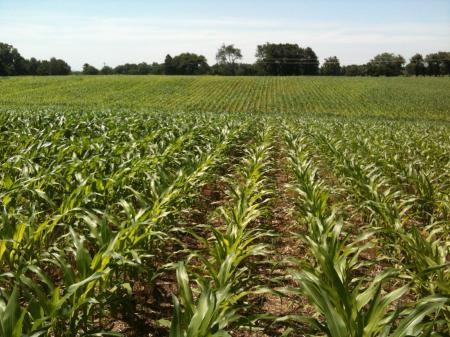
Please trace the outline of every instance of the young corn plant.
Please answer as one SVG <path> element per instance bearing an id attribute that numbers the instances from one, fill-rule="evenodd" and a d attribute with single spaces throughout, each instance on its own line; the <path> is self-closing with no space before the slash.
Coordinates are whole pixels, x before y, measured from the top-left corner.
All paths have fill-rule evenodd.
<path id="1" fill-rule="evenodd" d="M 26 313 L 27 312 L 20 307 L 18 292 L 17 288 L 14 288 L 12 292 L 9 296 L 6 295 L 3 289 L 0 288 L 0 336 L 17 337 L 22 337 L 23 323 Z"/>
<path id="2" fill-rule="evenodd" d="M 269 166 L 268 161 L 270 150 L 270 134 L 266 131 L 261 134 L 260 144 L 251 149 L 246 151 L 245 159 L 241 162 L 242 168 L 236 178 L 229 181 L 231 206 L 221 208 L 221 212 L 225 225 L 225 231 L 209 226 L 213 234 L 210 239 L 203 239 L 199 236 L 194 234 L 196 238 L 203 242 L 208 249 L 205 256 L 201 252 L 192 254 L 203 263 L 203 274 L 196 279 L 198 287 L 195 292 L 190 285 L 184 263 L 177 264 L 177 276 L 181 301 L 174 297 L 174 312 L 171 329 L 171 337 L 207 337 L 230 336 L 227 330 L 233 326 L 242 324 L 243 318 L 242 313 L 246 306 L 242 300 L 258 289 L 251 271 L 247 266 L 249 258 L 253 256 L 264 256 L 267 252 L 267 247 L 263 244 L 254 242 L 266 235 L 259 228 L 249 228 L 262 214 L 270 192 L 264 187 Z"/>
<path id="3" fill-rule="evenodd" d="M 450 241 L 442 239 L 444 230 L 441 224 L 435 223 L 425 227 L 421 232 L 417 228 L 413 228 L 408 231 L 399 231 L 395 233 L 399 238 L 400 245 L 392 248 L 399 252 L 391 258 L 399 267 L 402 277 L 410 282 L 411 286 L 417 297 L 422 298 L 439 295 L 450 299 L 450 261 L 447 260 L 450 255 Z M 434 329 L 443 333 L 450 333 L 450 302 L 434 315 Z"/>
<path id="4" fill-rule="evenodd" d="M 298 269 L 291 272 L 292 276 L 299 284 L 299 288 L 290 289 L 295 293 L 306 296 L 324 319 L 301 316 L 291 316 L 284 318 L 308 324 L 330 337 L 339 337 L 350 336 L 354 337 L 397 336 L 416 336 L 429 330 L 430 324 L 422 323 L 424 318 L 442 309 L 449 298 L 439 295 L 427 297 L 421 300 L 412 309 L 399 307 L 392 311 L 393 303 L 401 300 L 410 287 L 406 285 L 386 293 L 383 286 L 388 280 L 398 277 L 399 272 L 388 270 L 372 278 L 358 277 L 358 272 L 364 265 L 358 258 L 366 248 L 370 247 L 370 243 L 365 243 L 374 233 L 367 231 L 350 242 L 350 236 L 343 233 L 343 222 L 335 216 L 335 211 L 326 207 L 316 207 L 317 200 L 324 200 L 323 205 L 327 204 L 328 195 L 319 181 L 314 170 L 310 170 L 311 162 L 302 152 L 302 147 L 293 142 L 287 142 L 290 149 L 290 161 L 294 171 L 294 189 L 298 194 L 300 207 L 299 214 L 308 225 L 307 233 L 300 236 L 307 245 L 311 255 L 311 260 L 297 261 Z"/>
<path id="5" fill-rule="evenodd" d="M 10 161 L 1 169 L 0 198 L 3 211 L 0 229 L 0 285 L 3 303 L 20 303 L 26 313 L 17 330 L 19 334 L 36 334 L 70 336 L 105 335 L 101 322 L 108 309 L 115 290 L 135 279 L 144 274 L 151 283 L 159 273 L 153 259 L 161 251 L 162 239 L 167 237 L 161 230 L 165 230 L 172 225 L 172 219 L 183 212 L 210 175 L 210 171 L 220 164 L 231 141 L 238 136 L 245 124 L 223 119 L 217 127 L 205 116 L 187 123 L 175 123 L 178 117 L 162 122 L 160 117 L 154 119 L 143 116 L 130 119 L 126 129 L 114 114 L 99 123 L 100 115 L 88 121 L 66 120 L 76 124 L 54 132 L 45 123 L 53 121 L 51 117 L 36 126 L 39 142 L 33 141 L 31 135 L 26 141 L 21 155 L 10 156 Z M 168 132 L 147 132 L 164 124 Z M 145 119 L 148 123 L 157 122 L 148 129 L 142 123 Z M 17 292 L 13 292 L 12 285 L 16 284 Z M 88 119 L 94 116 L 81 117 Z"/>

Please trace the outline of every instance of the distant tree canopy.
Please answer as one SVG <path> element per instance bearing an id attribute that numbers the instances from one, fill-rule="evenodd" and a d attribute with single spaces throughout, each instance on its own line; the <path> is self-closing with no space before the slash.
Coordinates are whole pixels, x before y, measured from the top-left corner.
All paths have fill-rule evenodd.
<path id="1" fill-rule="evenodd" d="M 134 75 L 160 74 L 173 75 L 234 75 L 247 76 L 270 75 L 295 75 L 354 76 L 369 76 L 430 75 L 437 76 L 450 74 L 450 52 L 440 52 L 428 55 L 424 58 L 421 54 L 415 54 L 405 68 L 405 60 L 402 56 L 389 53 L 383 53 L 376 56 L 367 64 L 357 64 L 342 66 L 337 56 L 326 57 L 319 70 L 319 62 L 315 53 L 311 48 L 302 48 L 295 44 L 274 44 L 268 43 L 257 48 L 257 62 L 253 64 L 240 63 L 242 56 L 241 50 L 233 45 L 222 45 L 216 55 L 217 63 L 210 67 L 207 62 L 205 56 L 192 53 L 183 53 L 174 57 L 167 55 L 163 64 L 155 63 L 149 64 L 142 62 L 138 64 L 128 63 L 111 68 L 105 65 L 99 72 L 90 68 L 82 73 L 107 75 L 111 74 Z M 29 64 L 34 64 L 31 59 Z"/>
<path id="2" fill-rule="evenodd" d="M 205 57 L 205 56 L 192 53 L 183 53 L 179 55 L 172 58 L 170 55 L 167 55 L 165 60 L 164 67 L 164 73 L 168 75 L 200 75 L 208 73 L 210 68 Z"/>
<path id="3" fill-rule="evenodd" d="M 112 67 L 105 65 L 101 68 L 100 73 L 102 75 L 110 75 L 114 74 L 114 69 Z"/>
<path id="4" fill-rule="evenodd" d="M 53 57 L 54 58 L 51 58 L 49 62 L 48 75 L 67 75 L 71 73 L 71 69 L 69 65 L 63 60 L 61 59 L 57 59 Z"/>
<path id="5" fill-rule="evenodd" d="M 26 62 L 24 58 L 20 54 L 17 49 L 10 45 L 2 43 L 0 43 L 0 75 L 7 76 L 17 75 L 21 75 L 26 74 Z"/>
<path id="6" fill-rule="evenodd" d="M 354 64 L 350 65 L 344 66 L 341 68 L 341 74 L 345 76 L 367 76 L 367 65 L 363 64 L 364 65 L 359 65 Z"/>
<path id="7" fill-rule="evenodd" d="M 97 75 L 99 74 L 99 70 L 93 66 L 87 63 L 86 62 L 83 66 L 82 74 L 83 73 L 85 75 Z"/>
<path id="8" fill-rule="evenodd" d="M 242 54 L 241 50 L 237 48 L 233 45 L 227 45 L 223 44 L 219 49 L 216 55 L 217 67 L 217 71 L 225 75 L 236 75 L 239 67 L 238 61 L 242 59 Z"/>
<path id="9" fill-rule="evenodd" d="M 172 59 L 171 55 L 166 55 L 164 64 L 163 65 L 163 73 L 167 75 L 174 75 L 175 73 L 175 67 L 173 63 L 173 57 Z"/>
<path id="10" fill-rule="evenodd" d="M 339 59 L 335 56 L 331 56 L 333 57 L 326 58 L 320 70 L 320 74 L 322 75 L 329 76 L 336 76 L 341 75 L 341 68 Z"/>
<path id="11" fill-rule="evenodd" d="M 450 52 L 440 52 L 427 55 L 425 58 L 420 54 L 415 54 L 410 60 L 408 64 L 404 66 L 406 62 L 403 56 L 390 53 L 383 53 L 376 56 L 368 63 L 364 65 L 353 65 L 343 66 L 341 73 L 346 76 L 397 76 L 401 75 L 420 76 L 430 75 L 431 76 L 439 76 L 450 75 Z"/>
<path id="12" fill-rule="evenodd" d="M 239 76 L 253 76 L 262 75 L 261 70 L 257 68 L 254 64 L 239 63 L 235 64 L 235 65 L 231 72 L 231 70 L 227 68 L 222 65 L 218 63 L 210 67 L 210 69 L 209 74 L 214 75 L 222 75 L 228 76 L 232 75 Z"/>
<path id="13" fill-rule="evenodd" d="M 284 43 L 286 44 L 265 43 L 267 44 L 257 46 L 256 56 L 257 60 L 254 64 L 239 63 L 243 56 L 241 50 L 232 44 L 223 44 L 217 52 L 216 59 L 217 63 L 210 67 L 205 56 L 192 53 L 183 53 L 173 57 L 167 54 L 164 63 L 128 63 L 114 67 L 104 65 L 100 70 L 86 62 L 83 67 L 82 74 L 89 75 L 110 75 L 114 74 L 129 75 L 144 75 L 155 74 L 178 75 L 226 75 L 259 76 L 267 75 L 282 76 L 314 75 L 335 76 L 397 76 L 401 75 L 418 76 L 441 76 L 450 75 L 450 52 L 441 51 L 423 56 L 419 54 L 414 55 L 405 66 L 406 61 L 403 56 L 390 53 L 381 53 L 365 64 L 356 64 L 341 66 L 339 59 L 335 56 L 327 57 L 320 68 L 317 54 L 309 47 L 303 48 L 296 44 Z M 71 73 L 71 68 L 65 61 L 53 57 L 49 60 L 26 59 L 11 45 L 0 42 L 0 76 L 31 75 L 67 75 Z"/>
<path id="14" fill-rule="evenodd" d="M 160 70 L 160 66 L 158 63 L 148 64 L 144 62 L 142 62 L 138 64 L 131 63 L 127 63 L 123 65 L 120 65 L 114 68 L 114 73 L 118 74 L 129 75 L 142 75 L 157 74 L 161 73 Z"/>
<path id="15" fill-rule="evenodd" d="M 241 50 L 237 48 L 232 45 L 227 45 L 223 44 L 219 49 L 216 55 L 216 57 L 217 63 L 222 64 L 235 64 L 238 60 L 242 59 L 242 55 Z"/>
<path id="16" fill-rule="evenodd" d="M 450 75 L 450 52 L 444 52 L 440 51 L 442 52 L 434 53 L 430 54 L 425 57 L 425 62 L 427 66 L 427 71 L 428 75 L 434 76 L 445 75 Z"/>
<path id="17" fill-rule="evenodd" d="M 367 71 L 368 75 L 375 76 L 398 76 L 402 74 L 403 67 L 405 63 L 405 59 L 401 55 L 397 55 L 390 53 L 383 53 L 374 57 L 367 65 Z"/>
<path id="18" fill-rule="evenodd" d="M 410 59 L 410 63 L 406 66 L 406 71 L 408 75 L 422 76 L 426 75 L 426 68 L 424 59 L 422 55 L 420 54 L 416 54 Z"/>
<path id="19" fill-rule="evenodd" d="M 257 46 L 256 59 L 257 57 L 257 64 L 263 71 L 266 75 L 283 75 L 287 76 L 292 75 L 317 75 L 319 71 L 319 62 L 316 54 L 310 47 L 302 48 L 297 44 L 281 44 L 265 43 L 267 44 Z"/>
<path id="20" fill-rule="evenodd" d="M 71 68 L 64 60 L 53 58 L 49 60 L 38 60 L 34 58 L 26 59 L 21 56 L 17 49 L 10 45 L 4 43 L 0 43 L 0 76 L 30 75 L 67 75 L 71 73 Z"/>

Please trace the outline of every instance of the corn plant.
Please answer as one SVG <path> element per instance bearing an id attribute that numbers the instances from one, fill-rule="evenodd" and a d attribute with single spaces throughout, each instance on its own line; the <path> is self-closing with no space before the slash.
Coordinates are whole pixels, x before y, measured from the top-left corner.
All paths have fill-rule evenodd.
<path id="1" fill-rule="evenodd" d="M 189 278 L 183 263 L 177 264 L 177 276 L 181 301 L 174 297 L 174 313 L 172 321 L 171 337 L 186 336 L 206 337 L 211 336 L 230 336 L 225 330 L 243 318 L 241 313 L 245 307 L 242 300 L 256 290 L 251 279 L 254 276 L 246 265 L 250 257 L 268 254 L 265 245 L 254 242 L 267 234 L 256 228 L 248 227 L 261 216 L 269 193 L 264 186 L 270 148 L 270 138 L 268 132 L 261 134 L 260 144 L 247 151 L 241 164 L 242 168 L 237 171 L 237 181 L 232 179 L 228 181 L 230 188 L 229 195 L 232 202 L 229 208 L 225 207 L 221 208 L 221 212 L 225 225 L 225 231 L 208 226 L 214 235 L 209 239 L 203 239 L 199 236 L 194 234 L 196 238 L 202 241 L 208 249 L 208 255 L 204 255 L 200 252 L 193 255 L 202 261 L 205 276 L 200 276 L 196 279 L 199 288 L 197 299 L 193 294 L 189 284 Z"/>
<path id="2" fill-rule="evenodd" d="M 374 234 L 368 231 L 349 242 L 350 236 L 342 232 L 343 226 L 335 211 L 326 207 L 328 194 L 317 177 L 315 170 L 309 169 L 312 164 L 297 141 L 292 141 L 292 137 L 288 137 L 288 145 L 290 149 L 290 160 L 295 176 L 294 188 L 299 198 L 299 213 L 308 225 L 307 233 L 299 236 L 308 245 L 312 260 L 296 261 L 300 270 L 292 270 L 291 275 L 299 284 L 299 288 L 291 289 L 291 292 L 306 296 L 320 314 L 324 316 L 323 321 L 314 318 L 301 316 L 290 316 L 289 319 L 306 323 L 329 336 L 395 336 L 418 335 L 429 328 L 430 324 L 421 324 L 425 317 L 442 309 L 449 298 L 439 295 L 427 297 L 419 301 L 412 310 L 401 308 L 395 310 L 389 309 L 393 302 L 399 301 L 410 288 L 406 285 L 384 294 L 383 283 L 392 278 L 398 277 L 398 271 L 388 270 L 376 276 L 371 280 L 366 277 L 358 277 L 356 272 L 364 266 L 359 259 L 362 252 L 371 245 L 365 242 Z"/>

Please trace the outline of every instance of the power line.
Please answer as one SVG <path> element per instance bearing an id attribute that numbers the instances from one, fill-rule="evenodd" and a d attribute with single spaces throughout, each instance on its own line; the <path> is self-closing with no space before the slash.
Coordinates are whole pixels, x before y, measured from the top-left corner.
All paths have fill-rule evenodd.
<path id="1" fill-rule="evenodd" d="M 311 64 L 311 65 L 320 63 L 320 61 L 315 59 L 293 58 L 268 58 L 255 62 L 259 63 L 270 64 L 282 64 L 280 63 L 289 64 Z M 374 64 L 402 64 L 403 62 L 389 60 L 385 60 L 375 61 L 373 60 L 366 63 L 361 64 L 364 65 L 369 63 Z M 450 62 L 450 58 L 448 59 L 435 59 L 428 61 L 423 61 L 422 64 L 427 64 L 439 62 Z M 340 64 L 340 61 L 326 61 L 322 63 L 333 64 Z M 413 63 L 419 64 L 419 62 L 409 62 L 415 64 Z"/>

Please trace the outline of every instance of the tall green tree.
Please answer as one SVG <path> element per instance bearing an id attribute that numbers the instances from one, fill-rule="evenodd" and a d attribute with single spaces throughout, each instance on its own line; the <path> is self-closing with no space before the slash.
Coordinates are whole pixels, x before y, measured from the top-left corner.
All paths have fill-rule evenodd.
<path id="1" fill-rule="evenodd" d="M 83 66 L 82 74 L 83 73 L 85 75 L 95 75 L 99 74 L 99 70 L 93 66 L 87 63 L 86 62 Z"/>
<path id="2" fill-rule="evenodd" d="M 367 64 L 367 68 L 368 74 L 372 76 L 398 76 L 402 74 L 404 64 L 406 62 L 403 56 L 390 53 L 383 53 L 376 56 Z"/>
<path id="3" fill-rule="evenodd" d="M 256 59 L 257 57 L 257 64 L 263 71 L 267 75 L 285 76 L 298 75 L 316 75 L 319 71 L 319 63 L 316 53 L 310 48 L 302 48 L 297 44 L 281 44 L 265 43 L 267 44 L 257 46 Z"/>
<path id="4" fill-rule="evenodd" d="M 243 56 L 241 50 L 237 48 L 232 44 L 228 45 L 223 44 L 219 49 L 216 55 L 216 60 L 221 72 L 226 75 L 236 75 L 237 69 L 237 61 L 241 60 Z"/>
<path id="5" fill-rule="evenodd" d="M 37 71 L 40 64 L 40 60 L 39 62 L 36 58 L 32 57 L 27 63 L 28 74 L 31 75 L 37 75 Z"/>
<path id="6" fill-rule="evenodd" d="M 427 73 L 432 76 L 446 75 L 450 75 L 450 52 L 444 52 L 440 51 L 442 52 L 434 53 L 430 54 L 425 57 L 425 61 L 427 66 Z"/>
<path id="7" fill-rule="evenodd" d="M 105 65 L 104 65 L 100 71 L 100 74 L 103 75 L 112 75 L 114 72 L 113 68 L 109 66 Z"/>
<path id="8" fill-rule="evenodd" d="M 423 56 L 420 54 L 415 54 L 410 60 L 410 61 L 406 67 L 406 70 L 409 75 L 422 76 L 426 74 L 426 70 L 425 63 Z"/>
<path id="9" fill-rule="evenodd" d="M 168 75 L 172 75 L 175 74 L 175 67 L 174 65 L 172 56 L 169 53 L 167 56 L 166 54 L 165 61 L 163 66 L 164 72 L 164 74 Z"/>
<path id="10" fill-rule="evenodd" d="M 367 76 L 367 65 L 359 65 L 353 64 L 351 65 L 343 66 L 341 70 L 342 75 L 347 76 Z"/>
<path id="11" fill-rule="evenodd" d="M 71 73 L 71 69 L 69 65 L 63 60 L 59 59 L 57 59 L 53 57 L 49 61 L 49 75 L 67 75 Z"/>
<path id="12" fill-rule="evenodd" d="M 64 60 L 52 58 L 48 61 L 46 60 L 40 61 L 33 57 L 28 60 L 23 58 L 20 54 L 17 49 L 10 45 L 4 43 L 0 43 L 0 76 L 29 75 L 67 75 L 71 73 L 71 68 Z"/>
<path id="13" fill-rule="evenodd" d="M 153 62 L 151 66 L 151 73 L 156 75 L 159 74 L 163 74 L 164 70 L 164 65 L 162 64 L 156 63 L 158 62 Z"/>
<path id="14" fill-rule="evenodd" d="M 174 74 L 183 75 L 198 75 L 207 74 L 209 70 L 209 66 L 205 57 L 205 56 L 192 53 L 183 53 L 174 57 L 171 62 L 172 66 L 173 66 Z"/>
<path id="15" fill-rule="evenodd" d="M 341 75 L 341 68 L 339 59 L 335 56 L 331 56 L 333 57 L 326 58 L 320 70 L 321 75 L 332 76 L 336 76 Z"/>
<path id="16" fill-rule="evenodd" d="M 317 56 L 315 52 L 309 47 L 308 47 L 304 49 L 304 55 L 303 74 L 306 75 L 318 75 L 319 73 L 319 66 L 320 64 Z"/>
<path id="17" fill-rule="evenodd" d="M 25 59 L 21 56 L 17 49 L 10 45 L 4 43 L 0 43 L 0 76 L 25 75 L 27 72 Z"/>
<path id="18" fill-rule="evenodd" d="M 441 74 L 444 75 L 450 75 L 450 52 L 438 52 L 438 54 L 441 60 L 440 66 Z"/>
<path id="19" fill-rule="evenodd" d="M 49 61 L 45 60 L 41 61 L 39 61 L 38 66 L 36 71 L 36 75 L 44 76 L 49 75 L 50 70 L 48 69 L 50 68 Z"/>

